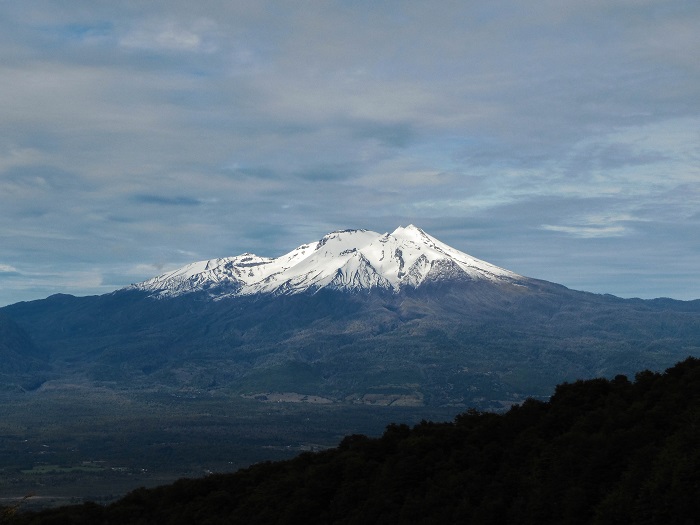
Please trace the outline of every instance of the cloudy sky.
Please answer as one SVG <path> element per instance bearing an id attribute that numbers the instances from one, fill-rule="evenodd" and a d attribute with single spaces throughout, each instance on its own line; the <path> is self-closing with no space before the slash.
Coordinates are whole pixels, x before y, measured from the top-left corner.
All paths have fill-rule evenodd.
<path id="1" fill-rule="evenodd" d="M 336 229 L 365 228 L 384 233 L 411 222 L 459 250 L 522 274 L 561 283 L 572 288 L 627 297 L 700 299 L 700 3 L 696 0 L 317 1 L 280 2 L 215 0 L 183 1 L 26 0 L 0 3 L 0 305 L 65 293 L 80 295 L 105 293 L 193 261 L 248 252 L 274 257 Z"/>

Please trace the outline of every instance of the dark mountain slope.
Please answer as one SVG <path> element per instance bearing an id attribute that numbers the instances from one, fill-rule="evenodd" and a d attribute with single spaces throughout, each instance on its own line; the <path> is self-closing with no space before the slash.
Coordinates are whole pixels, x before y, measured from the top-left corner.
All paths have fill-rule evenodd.
<path id="1" fill-rule="evenodd" d="M 257 295 L 213 300 L 203 292 L 157 300 L 140 291 L 123 291 L 92 297 L 53 296 L 45 300 L 11 305 L 0 312 L 30 334 L 38 350 L 27 347 L 27 353 L 44 356 L 44 364 L 52 368 L 53 378 L 87 381 L 124 388 L 142 387 L 224 389 L 234 392 L 290 391 L 365 402 L 367 394 L 383 402 L 400 399 L 408 403 L 453 404 L 495 408 L 530 395 L 547 395 L 557 382 L 578 377 L 609 376 L 645 368 L 662 369 L 687 356 L 700 354 L 700 302 L 626 300 L 574 291 L 549 283 L 529 279 L 524 287 L 479 282 L 430 284 L 396 293 L 377 291 L 350 294 L 332 290 L 286 296 Z"/>
<path id="2" fill-rule="evenodd" d="M 0 314 L 0 390 L 32 390 L 39 387 L 47 376 L 48 366 L 26 331 L 10 318 Z"/>
<path id="3" fill-rule="evenodd" d="M 305 453 L 291 461 L 259 464 L 233 474 L 211 476 L 198 480 L 181 480 L 172 485 L 151 490 L 139 489 L 106 508 L 91 504 L 16 516 L 7 523 L 22 524 L 65 523 L 175 524 L 184 523 L 312 524 L 333 523 L 356 524 L 374 523 L 585 524 L 627 523 L 672 525 L 697 523 L 700 509 L 700 360 L 690 358 L 661 374 L 646 371 L 637 374 L 634 383 L 622 376 L 559 385 L 548 403 L 530 400 L 502 415 L 472 411 L 458 416 L 453 423 L 422 423 L 414 427 L 390 425 L 379 440 L 357 435 L 347 437 L 336 449 L 317 454 Z"/>

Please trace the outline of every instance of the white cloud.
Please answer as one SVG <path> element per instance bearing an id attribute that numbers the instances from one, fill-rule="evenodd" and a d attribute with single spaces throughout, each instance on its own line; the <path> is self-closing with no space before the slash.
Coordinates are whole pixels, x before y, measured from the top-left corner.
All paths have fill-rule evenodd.
<path id="1" fill-rule="evenodd" d="M 125 34 L 118 40 L 121 46 L 128 48 L 157 51 L 176 51 L 212 53 L 217 51 L 214 37 L 216 33 L 216 26 L 212 21 L 200 19 L 187 27 L 174 21 L 162 21 L 142 23 Z"/>
<path id="2" fill-rule="evenodd" d="M 576 237 L 589 238 L 616 237 L 622 236 L 627 233 L 627 229 L 620 225 L 611 225 L 607 226 L 601 225 L 570 226 L 554 225 L 543 225 L 540 227 L 544 230 L 565 233 Z"/>

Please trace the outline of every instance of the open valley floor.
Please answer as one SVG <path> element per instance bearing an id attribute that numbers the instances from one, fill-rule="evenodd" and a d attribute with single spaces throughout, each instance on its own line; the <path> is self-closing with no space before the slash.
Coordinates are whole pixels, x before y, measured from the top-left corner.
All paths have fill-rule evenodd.
<path id="1" fill-rule="evenodd" d="M 460 411 L 456 408 L 352 405 L 344 403 L 318 403 L 313 396 L 243 396 L 225 393 L 160 391 L 125 392 L 78 385 L 64 385 L 26 393 L 5 393 L 0 396 L 4 414 L 0 422 L 0 505 L 20 504 L 22 508 L 37 508 L 86 501 L 109 502 L 136 488 L 162 485 L 184 477 L 202 477 L 210 473 L 229 472 L 262 461 L 290 458 L 304 451 L 319 450 L 336 446 L 344 436 L 354 434 L 379 435 L 390 422 L 416 423 L 422 420 L 449 421 Z"/>

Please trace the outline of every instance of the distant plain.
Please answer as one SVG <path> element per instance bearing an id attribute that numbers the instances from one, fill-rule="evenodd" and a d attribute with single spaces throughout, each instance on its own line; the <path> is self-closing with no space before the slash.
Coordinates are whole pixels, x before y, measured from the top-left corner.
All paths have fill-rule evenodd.
<path id="1" fill-rule="evenodd" d="M 0 504 L 13 504 L 30 495 L 22 504 L 22 508 L 37 508 L 85 501 L 109 502 L 135 488 L 162 485 L 183 477 L 199 477 L 216 472 L 230 472 L 257 462 L 290 458 L 304 451 L 335 447 L 344 436 L 356 433 L 379 435 L 390 422 L 418 423 L 422 419 L 450 421 L 459 409 L 415 408 L 298 402 L 268 402 L 231 395 L 200 393 L 178 394 L 162 392 L 121 392 L 77 386 L 73 388 L 46 389 L 26 394 L 3 393 L 0 398 L 4 413 L 0 423 Z"/>

